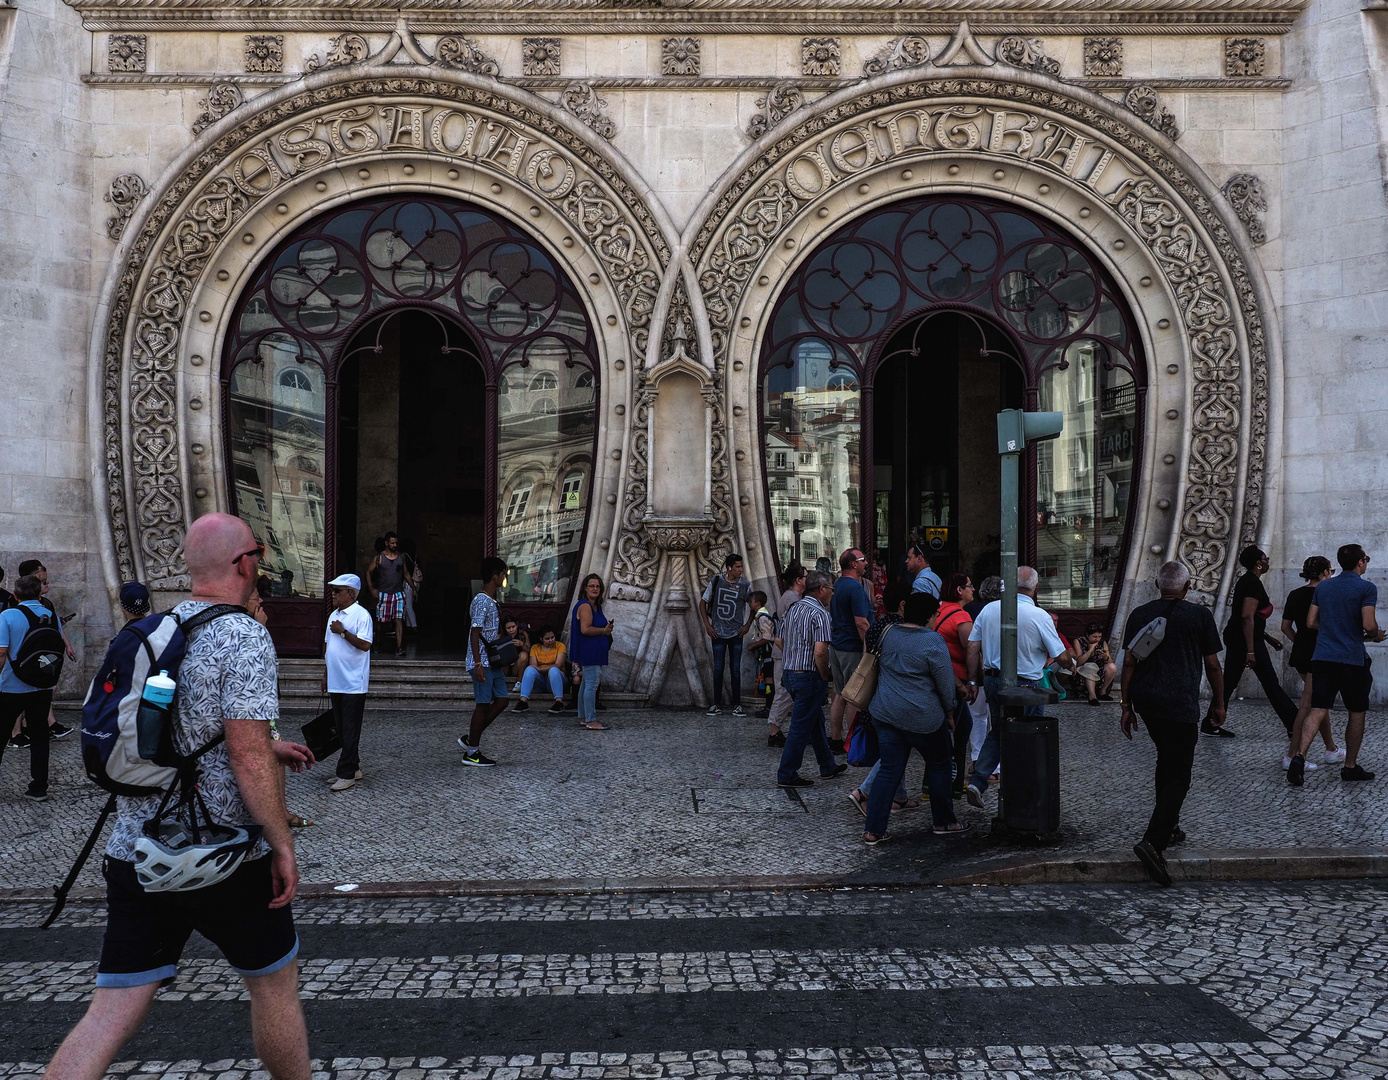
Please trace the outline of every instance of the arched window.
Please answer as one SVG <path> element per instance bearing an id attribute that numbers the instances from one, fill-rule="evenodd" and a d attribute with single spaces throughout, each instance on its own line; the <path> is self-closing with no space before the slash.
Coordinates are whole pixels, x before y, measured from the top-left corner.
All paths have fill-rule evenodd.
<path id="1" fill-rule="evenodd" d="M 546 370 L 535 375 L 530 382 L 529 387 L 530 391 L 544 391 L 556 389 L 558 384 L 555 374 Z"/>
<path id="2" fill-rule="evenodd" d="M 290 369 L 281 373 L 278 380 L 280 386 L 296 390 L 312 391 L 312 383 L 305 373 L 297 369 Z"/>

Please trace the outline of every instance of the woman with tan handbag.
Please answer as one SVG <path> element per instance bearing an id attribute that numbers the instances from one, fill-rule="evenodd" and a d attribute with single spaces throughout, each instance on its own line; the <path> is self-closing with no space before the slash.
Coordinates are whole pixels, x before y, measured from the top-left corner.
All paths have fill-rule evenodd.
<path id="1" fill-rule="evenodd" d="M 870 656 L 875 658 L 878 654 L 883 636 L 889 628 L 901 621 L 907 590 L 898 582 L 888 583 L 883 599 L 885 610 L 868 631 L 865 644 L 864 662 Z M 866 816 L 869 796 L 873 785 L 881 769 L 880 758 L 871 768 L 866 778 L 847 796 L 860 813 Z M 908 795 L 903 776 L 894 794 L 892 810 L 897 811 L 918 809 L 921 804 L 920 799 Z M 871 723 L 868 700 L 860 710 L 857 723 Z M 872 690 L 875 692 L 875 675 Z"/>

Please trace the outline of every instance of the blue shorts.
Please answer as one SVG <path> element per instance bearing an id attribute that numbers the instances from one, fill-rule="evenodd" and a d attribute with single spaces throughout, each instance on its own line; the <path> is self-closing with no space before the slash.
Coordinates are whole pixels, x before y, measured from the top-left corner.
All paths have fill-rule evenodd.
<path id="1" fill-rule="evenodd" d="M 496 700 L 506 700 L 509 695 L 504 671 L 491 667 L 487 667 L 483 669 L 486 674 L 482 680 L 478 680 L 474 674 L 472 679 L 476 704 L 488 704 Z"/>

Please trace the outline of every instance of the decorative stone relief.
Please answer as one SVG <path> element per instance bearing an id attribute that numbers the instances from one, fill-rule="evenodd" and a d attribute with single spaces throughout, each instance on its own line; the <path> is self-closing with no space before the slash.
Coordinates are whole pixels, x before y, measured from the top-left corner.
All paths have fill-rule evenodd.
<path id="1" fill-rule="evenodd" d="M 875 56 L 865 60 L 863 64 L 863 76 L 868 78 L 884 74 L 889 71 L 928 64 L 930 60 L 930 45 L 924 37 L 909 35 L 893 39 L 885 49 Z"/>
<path id="2" fill-rule="evenodd" d="M 1085 75 L 1091 77 L 1116 77 L 1122 75 L 1123 65 L 1123 42 L 1121 38 L 1113 37 L 1085 37 L 1083 45 L 1083 67 Z"/>
<path id="3" fill-rule="evenodd" d="M 108 41 L 108 70 L 114 73 L 144 73 L 147 69 L 147 39 L 145 34 L 112 34 Z"/>
<path id="4" fill-rule="evenodd" d="M 561 40 L 554 37 L 532 37 L 522 39 L 523 73 L 528 76 L 556 76 L 560 74 Z"/>
<path id="5" fill-rule="evenodd" d="M 821 77 L 838 77 L 841 73 L 841 48 L 839 40 L 833 37 L 813 37 L 802 39 L 802 74 L 806 76 Z"/>
<path id="6" fill-rule="evenodd" d="M 115 208 L 116 213 L 108 219 L 106 226 L 107 236 L 114 241 L 119 241 L 138 203 L 150 190 L 143 179 L 135 174 L 122 174 L 113 179 L 103 200 Z"/>
<path id="7" fill-rule="evenodd" d="M 963 19 L 950 40 L 932 62 L 938 67 L 961 66 L 974 66 L 989 67 L 995 63 L 994 57 L 985 50 L 974 35 L 966 19 Z"/>
<path id="8" fill-rule="evenodd" d="M 990 165 L 1002 154 L 1093 191 L 1096 204 L 1117 215 L 1140 239 L 1161 270 L 1179 306 L 1191 368 L 1190 415 L 1183 419 L 1189 443 L 1177 557 L 1190 566 L 1199 591 L 1218 595 L 1235 546 L 1255 539 L 1262 510 L 1269 405 L 1267 342 L 1257 294 L 1242 255 L 1204 189 L 1131 124 L 1063 93 L 1004 81 L 934 78 L 891 86 L 808 118 L 737 176 L 702 224 L 689 249 L 709 315 L 716 366 L 727 362 L 733 324 L 760 265 L 807 208 L 838 186 L 858 183 L 858 174 L 916 156 L 928 158 L 944 150 L 987 152 Z M 1247 441 L 1240 436 L 1243 417 L 1250 421 Z M 1242 479 L 1243 506 L 1235 505 Z"/>
<path id="9" fill-rule="evenodd" d="M 1124 98 L 1124 103 L 1128 109 L 1173 141 L 1179 138 L 1180 132 L 1172 113 L 1161 105 L 1157 92 L 1151 85 L 1140 84 L 1129 89 Z"/>
<path id="10" fill-rule="evenodd" d="M 608 159 L 560 123 L 505 95 L 449 81 L 394 76 L 339 83 L 286 98 L 274 108 L 255 111 L 188 165 L 167 189 L 130 243 L 119 266 L 107 323 L 102 333 L 104 355 L 101 378 L 102 450 L 116 572 L 163 590 L 185 589 L 188 581 L 181 548 L 188 523 L 178 437 L 183 412 L 178 391 L 179 344 L 192 314 L 190 303 L 214 253 L 260 203 L 301 182 L 299 174 L 332 166 L 353 169 L 392 153 L 430 156 L 515 182 L 566 220 L 605 274 L 624 320 L 626 356 L 644 357 L 661 273 L 672 252 L 643 197 Z M 635 553 L 617 560 L 618 575 L 650 596 L 656 565 Z M 629 476 L 645 476 L 645 466 L 627 453 Z M 628 504 L 641 497 L 628 489 Z"/>
<path id="11" fill-rule="evenodd" d="M 198 134 L 218 121 L 243 104 L 244 98 L 241 90 L 233 83 L 219 83 L 212 86 L 204 103 L 203 111 L 192 126 L 193 133 Z"/>
<path id="12" fill-rule="evenodd" d="M 283 54 L 284 36 L 279 34 L 255 34 L 244 36 L 244 56 L 245 70 L 249 73 L 262 73 L 277 74 L 283 71 Z"/>
<path id="13" fill-rule="evenodd" d="M 1240 37 L 1225 39 L 1225 63 L 1226 75 L 1230 77 L 1259 77 L 1265 74 L 1266 48 L 1264 41 L 1258 38 Z"/>
<path id="14" fill-rule="evenodd" d="M 607 100 L 599 96 L 592 84 L 575 81 L 569 84 L 563 92 L 562 101 L 564 108 L 605 139 L 612 140 L 617 135 L 617 127 L 607 112 Z"/>
<path id="15" fill-rule="evenodd" d="M 761 111 L 753 115 L 749 123 L 747 133 L 752 139 L 756 139 L 775 126 L 788 115 L 805 104 L 804 93 L 794 82 L 783 82 L 774 87 L 764 96 L 756 99 L 756 105 Z"/>
<path id="16" fill-rule="evenodd" d="M 1040 39 L 1011 35 L 999 40 L 996 50 L 996 59 L 1001 62 L 1022 69 L 1032 70 L 1045 75 L 1059 76 L 1061 68 L 1060 62 L 1044 54 Z"/>
<path id="17" fill-rule="evenodd" d="M 454 35 L 439 38 L 436 49 L 435 62 L 445 68 L 494 77 L 500 74 L 500 67 L 497 61 L 483 53 L 477 42 L 470 38 Z"/>
<path id="18" fill-rule="evenodd" d="M 1223 186 L 1222 191 L 1246 229 L 1253 245 L 1261 245 L 1267 242 L 1266 230 L 1260 216 L 1269 209 L 1262 182 L 1255 174 L 1239 173 L 1230 177 Z"/>
<path id="19" fill-rule="evenodd" d="M 662 38 L 662 73 L 667 76 L 696 76 L 700 74 L 701 66 L 701 44 L 698 38 L 688 36 Z"/>
<path id="20" fill-rule="evenodd" d="M 312 72 L 324 67 L 342 67 L 360 63 L 366 60 L 370 54 L 370 47 L 365 37 L 358 34 L 344 34 L 330 38 L 327 58 L 321 58 L 315 53 L 306 60 L 306 71 Z"/>

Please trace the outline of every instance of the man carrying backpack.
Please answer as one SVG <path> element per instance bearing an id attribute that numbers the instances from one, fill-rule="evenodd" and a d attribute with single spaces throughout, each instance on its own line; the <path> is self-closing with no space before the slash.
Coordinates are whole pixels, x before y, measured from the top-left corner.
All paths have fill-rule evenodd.
<path id="1" fill-rule="evenodd" d="M 1155 580 L 1161 597 L 1135 609 L 1129 616 L 1123 638 L 1125 653 L 1121 681 L 1121 730 L 1130 741 L 1139 716 L 1156 746 L 1156 803 L 1143 838 L 1133 850 L 1153 881 L 1168 887 L 1172 881 L 1162 853 L 1169 843 L 1185 838 L 1179 827 L 1180 810 L 1191 783 L 1191 774 L 1202 714 L 1199 697 L 1202 666 L 1211 688 L 1210 720 L 1217 727 L 1225 723 L 1221 639 L 1210 609 L 1184 600 L 1191 586 L 1191 573 L 1182 563 L 1171 561 L 1161 565 Z"/>
<path id="2" fill-rule="evenodd" d="M 195 930 L 215 944 L 249 989 L 254 1046 L 273 1080 L 309 1080 L 311 1075 L 305 1021 L 297 990 L 297 939 L 290 907 L 298 886 L 298 872 L 284 797 L 283 770 L 313 764 L 307 748 L 271 739 L 270 721 L 278 718 L 277 665 L 270 633 L 242 610 L 253 593 L 263 550 L 244 521 L 215 512 L 198 518 L 187 531 L 184 554 L 191 579 L 191 598 L 173 609 L 187 631 L 171 721 L 175 750 L 195 757 L 197 801 L 214 826 L 197 831 L 186 819 L 180 836 L 169 817 L 161 817 L 160 794 L 119 798 L 115 823 L 106 849 L 107 923 L 94 993 L 88 1011 L 56 1052 L 45 1076 L 50 1080 L 98 1077 L 140 1027 L 162 981 L 173 978 L 187 940 Z M 196 625 L 196 616 L 220 604 L 228 607 Z"/>
<path id="3" fill-rule="evenodd" d="M 62 670 L 64 644 L 59 617 L 39 603 L 43 583 L 35 576 L 27 575 L 18 579 L 14 590 L 19 605 L 0 614 L 0 731 L 7 735 L 15 722 L 22 714 L 29 741 L 31 781 L 25 793 L 27 799 L 37 802 L 48 801 L 49 763 L 49 740 L 47 736 L 47 723 L 54 687 Z M 3 740 L 0 740 L 0 757 L 3 753 Z"/>

